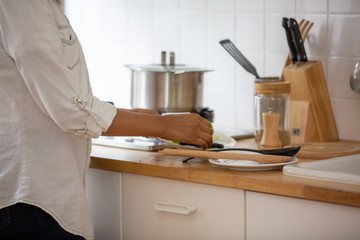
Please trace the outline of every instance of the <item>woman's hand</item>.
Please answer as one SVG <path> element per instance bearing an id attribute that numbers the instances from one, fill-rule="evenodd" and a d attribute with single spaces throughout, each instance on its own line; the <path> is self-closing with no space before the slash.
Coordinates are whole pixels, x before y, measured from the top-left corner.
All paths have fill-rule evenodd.
<path id="1" fill-rule="evenodd" d="M 213 131 L 210 122 L 196 114 L 192 113 L 193 114 L 171 114 L 162 116 L 161 122 L 163 123 L 163 131 L 160 137 L 165 139 L 177 141 L 184 143 L 190 144 L 197 145 L 205 149 L 212 145 L 212 137 Z"/>

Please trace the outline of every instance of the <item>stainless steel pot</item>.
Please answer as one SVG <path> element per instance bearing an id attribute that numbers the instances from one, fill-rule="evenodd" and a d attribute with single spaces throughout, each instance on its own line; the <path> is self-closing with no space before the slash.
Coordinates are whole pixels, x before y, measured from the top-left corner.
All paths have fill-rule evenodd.
<path id="1" fill-rule="evenodd" d="M 146 108 L 155 110 L 162 113 L 175 112 L 190 112 L 194 110 L 198 110 L 202 108 L 203 94 L 203 73 L 211 70 L 181 65 L 175 65 L 174 53 L 170 53 L 170 65 L 165 64 L 166 58 L 166 53 L 162 51 L 162 64 L 146 65 L 126 65 L 132 71 L 131 78 L 131 104 L 132 108 Z"/>

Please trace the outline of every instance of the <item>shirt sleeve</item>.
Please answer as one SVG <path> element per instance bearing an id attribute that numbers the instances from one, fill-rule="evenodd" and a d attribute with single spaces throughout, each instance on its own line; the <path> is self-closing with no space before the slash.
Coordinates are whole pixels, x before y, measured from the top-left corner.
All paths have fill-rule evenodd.
<path id="1" fill-rule="evenodd" d="M 116 114 L 115 106 L 102 101 L 92 95 L 85 63 L 80 64 L 76 62 L 70 66 L 67 54 L 78 54 L 84 62 L 80 45 L 70 26 L 58 26 L 51 4 L 54 4 L 49 0 L 0 0 L 0 29 L 4 47 L 8 54 L 14 61 L 30 93 L 42 112 L 51 118 L 63 131 L 82 136 L 97 137 L 107 130 Z M 61 37 L 64 33 L 64 28 L 69 28 L 68 40 Z M 64 43 L 72 45 L 73 49 L 64 49 Z"/>

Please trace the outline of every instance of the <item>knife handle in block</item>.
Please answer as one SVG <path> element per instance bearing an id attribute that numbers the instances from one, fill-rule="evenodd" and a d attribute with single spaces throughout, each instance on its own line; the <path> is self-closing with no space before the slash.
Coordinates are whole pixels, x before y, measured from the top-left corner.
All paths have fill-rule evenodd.
<path id="1" fill-rule="evenodd" d="M 293 38 L 294 43 L 296 51 L 297 51 L 297 61 L 302 61 L 306 62 L 307 61 L 307 57 L 303 41 L 298 24 L 296 20 L 292 18 L 290 18 L 288 22 L 288 26 L 291 31 Z"/>
<path id="2" fill-rule="evenodd" d="M 293 40 L 292 33 L 288 25 L 288 23 L 289 19 L 284 17 L 282 20 L 282 26 L 285 30 L 286 37 L 288 44 L 290 52 L 290 58 L 293 63 L 295 63 L 297 60 L 297 58 L 295 46 Z"/>

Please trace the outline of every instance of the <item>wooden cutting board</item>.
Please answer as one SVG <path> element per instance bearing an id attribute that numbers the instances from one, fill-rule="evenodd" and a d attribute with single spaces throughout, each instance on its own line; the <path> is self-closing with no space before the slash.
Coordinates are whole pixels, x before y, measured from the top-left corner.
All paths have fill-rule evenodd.
<path id="1" fill-rule="evenodd" d="M 306 159 L 324 159 L 356 154 L 360 154 L 360 142 L 346 141 L 335 141 L 331 142 L 309 143 L 302 144 L 301 150 L 296 154 L 296 157 Z"/>

